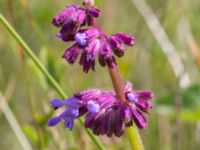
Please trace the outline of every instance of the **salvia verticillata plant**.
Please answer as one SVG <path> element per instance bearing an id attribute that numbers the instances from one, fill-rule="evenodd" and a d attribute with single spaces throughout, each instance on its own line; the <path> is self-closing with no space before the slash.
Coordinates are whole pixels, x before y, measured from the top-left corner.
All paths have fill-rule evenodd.
<path id="1" fill-rule="evenodd" d="M 65 106 L 65 110 L 60 114 L 50 119 L 48 123 L 49 127 L 56 125 L 63 120 L 66 128 L 72 130 L 74 126 L 74 120 L 82 116 L 85 116 L 85 120 L 84 124 L 86 128 L 90 128 L 95 135 L 120 136 L 124 133 L 126 127 L 131 127 L 134 123 L 139 128 L 144 129 L 147 125 L 147 121 L 143 114 L 144 113 L 148 114 L 152 106 L 150 102 L 153 96 L 153 92 L 146 90 L 137 91 L 132 88 L 132 84 L 128 81 L 124 84 L 119 73 L 115 56 L 120 57 L 124 55 L 126 46 L 133 46 L 135 42 L 134 36 L 120 32 L 112 35 L 108 35 L 104 33 L 98 24 L 97 19 L 101 13 L 100 9 L 94 7 L 94 0 L 84 0 L 82 7 L 76 4 L 72 4 L 66 7 L 55 16 L 52 22 L 56 27 L 60 28 L 60 32 L 56 36 L 66 42 L 72 41 L 74 43 L 64 51 L 63 58 L 70 64 L 75 63 L 80 56 L 79 64 L 83 67 L 83 71 L 87 73 L 90 69 L 95 70 L 95 62 L 97 59 L 101 66 L 107 66 L 114 86 L 115 91 L 105 91 L 98 89 L 91 89 L 76 93 L 72 96 L 63 101 L 59 99 L 52 99 L 51 104 L 52 108 L 55 110 Z"/>

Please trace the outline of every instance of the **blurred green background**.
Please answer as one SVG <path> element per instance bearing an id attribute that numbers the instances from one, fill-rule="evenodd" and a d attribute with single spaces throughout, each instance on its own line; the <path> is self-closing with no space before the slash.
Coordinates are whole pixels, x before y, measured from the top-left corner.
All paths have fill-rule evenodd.
<path id="1" fill-rule="evenodd" d="M 132 81 L 135 89 L 151 89 L 154 93 L 153 107 L 151 115 L 147 116 L 149 121 L 149 126 L 145 129 L 140 131 L 144 144 L 147 150 L 196 150 L 200 147 L 200 55 L 200 0 L 150 0 L 146 1 L 148 5 L 155 13 L 161 24 L 182 61 L 186 73 L 188 73 L 191 81 L 185 88 L 180 87 L 179 80 L 176 76 L 168 60 L 168 57 L 163 51 L 159 43 L 155 39 L 145 20 L 138 11 L 132 0 L 96 0 L 96 5 L 103 11 L 100 21 L 101 26 L 109 35 L 119 31 L 132 34 L 136 39 L 136 46 L 128 49 L 124 57 L 118 60 L 120 71 L 124 80 Z M 51 113 L 51 109 L 49 103 L 51 99 L 58 96 L 46 79 L 28 57 L 24 54 L 23 49 L 5 29 L 0 23 L 0 90 L 4 96 L 9 106 L 29 141 L 33 149 L 70 150 L 90 150 L 97 149 L 78 122 L 76 122 L 74 132 L 70 132 L 62 125 L 52 128 L 47 128 L 47 121 Z M 61 85 L 69 96 L 76 92 L 86 89 L 94 87 L 110 90 L 112 89 L 112 84 L 106 68 L 101 68 L 97 63 L 95 72 L 83 73 L 81 67 L 77 63 L 72 66 L 67 64 L 61 57 L 64 51 L 69 45 L 56 38 L 55 34 L 60 31 L 51 24 L 52 17 L 60 10 L 72 2 L 80 3 L 82 1 L 62 0 L 0 0 L 0 11 L 7 19 L 21 36 L 34 51 L 38 57 L 49 71 Z M 23 149 L 4 115 L 0 109 L 0 150 L 17 150 Z M 107 149 L 113 149 L 118 150 L 131 149 L 126 134 L 120 138 L 108 138 L 104 136 L 97 137 L 103 142 Z"/>

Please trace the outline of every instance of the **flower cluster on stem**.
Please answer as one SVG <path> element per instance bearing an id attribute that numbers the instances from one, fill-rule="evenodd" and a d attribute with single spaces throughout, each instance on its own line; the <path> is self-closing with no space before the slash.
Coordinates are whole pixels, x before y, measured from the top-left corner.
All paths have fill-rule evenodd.
<path id="1" fill-rule="evenodd" d="M 76 4 L 72 4 L 61 11 L 54 17 L 52 22 L 56 27 L 60 28 L 60 32 L 56 36 L 65 42 L 74 42 L 71 46 L 64 51 L 63 58 L 70 64 L 74 64 L 80 56 L 79 62 L 82 67 L 84 72 L 86 73 L 90 70 L 95 70 L 95 63 L 97 58 L 100 65 L 104 67 L 107 66 L 116 92 L 110 91 L 105 91 L 98 89 L 91 89 L 77 93 L 63 101 L 58 99 L 52 99 L 51 104 L 52 108 L 56 110 L 61 107 L 65 107 L 65 110 L 57 116 L 50 119 L 48 123 L 49 126 L 54 126 L 63 120 L 66 128 L 72 130 L 74 126 L 74 120 L 84 115 L 85 117 L 85 127 L 91 129 L 95 135 L 121 136 L 124 132 L 125 128 L 132 126 L 134 122 L 138 128 L 145 128 L 147 125 L 147 121 L 142 112 L 147 113 L 147 115 L 152 107 L 150 100 L 152 99 L 153 95 L 152 91 L 145 90 L 137 91 L 133 90 L 131 83 L 127 81 L 124 85 L 120 76 L 115 58 L 115 56 L 122 57 L 125 52 L 126 46 L 133 46 L 135 42 L 135 38 L 131 35 L 120 32 L 110 35 L 103 32 L 98 24 L 96 19 L 100 16 L 101 12 L 98 8 L 94 7 L 94 0 L 83 0 L 83 7 Z"/>

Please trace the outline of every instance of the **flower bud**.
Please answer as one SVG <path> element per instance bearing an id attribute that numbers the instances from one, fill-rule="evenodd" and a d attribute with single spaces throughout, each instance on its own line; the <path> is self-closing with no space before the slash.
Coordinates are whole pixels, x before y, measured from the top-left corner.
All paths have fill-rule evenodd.
<path id="1" fill-rule="evenodd" d="M 90 8 L 90 7 L 94 6 L 94 0 L 83 0 L 83 4 L 84 4 L 86 8 Z"/>

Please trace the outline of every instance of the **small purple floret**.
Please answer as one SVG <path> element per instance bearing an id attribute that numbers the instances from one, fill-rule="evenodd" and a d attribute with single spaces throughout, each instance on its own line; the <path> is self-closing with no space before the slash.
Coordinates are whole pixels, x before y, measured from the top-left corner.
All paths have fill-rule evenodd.
<path id="1" fill-rule="evenodd" d="M 95 17 L 95 18 L 99 17 L 100 13 L 101 13 L 100 9 L 93 7 L 88 10 L 88 15 L 92 16 L 90 17 Z"/>
<path id="2" fill-rule="evenodd" d="M 82 105 L 83 102 L 78 99 L 75 97 L 71 97 L 67 99 L 64 101 L 60 101 L 62 100 L 55 99 L 51 101 L 51 106 L 52 104 L 53 108 L 58 108 L 62 106 L 65 106 L 66 107 L 65 111 L 64 111 L 58 116 L 51 118 L 48 123 L 48 126 L 53 126 L 59 123 L 63 118 L 64 122 L 64 123 L 67 129 L 68 127 L 71 131 L 74 125 L 74 119 L 77 119 L 79 115 L 79 109 Z"/>
<path id="3" fill-rule="evenodd" d="M 127 93 L 127 99 L 130 101 L 135 103 L 136 101 L 137 103 L 137 98 L 135 94 L 133 93 Z"/>
<path id="4" fill-rule="evenodd" d="M 86 39 L 86 34 L 84 33 L 76 33 L 75 38 L 75 39 L 80 45 L 85 46 L 87 42 Z"/>
<path id="5" fill-rule="evenodd" d="M 122 41 L 123 41 L 124 44 L 128 46 L 133 46 L 135 41 L 134 37 L 128 34 L 122 33 L 118 33 L 114 35 L 116 36 Z"/>
<path id="6" fill-rule="evenodd" d="M 74 125 L 74 121 L 71 117 L 67 117 L 63 120 L 65 120 L 64 123 L 65 127 L 69 129 L 71 131 L 73 129 Z"/>
<path id="7" fill-rule="evenodd" d="M 57 109 L 63 106 L 64 104 L 64 102 L 58 99 L 53 99 L 51 102 L 51 106 L 53 109 Z"/>
<path id="8" fill-rule="evenodd" d="M 58 124 L 61 120 L 61 118 L 62 117 L 59 116 L 51 118 L 48 122 L 48 126 L 54 126 Z"/>
<path id="9" fill-rule="evenodd" d="M 100 107 L 98 103 L 94 101 L 91 100 L 87 102 L 87 107 L 88 111 L 92 113 L 96 113 L 100 111 Z"/>
<path id="10" fill-rule="evenodd" d="M 70 47 L 64 52 L 63 57 L 69 64 L 72 64 L 76 61 L 81 50 L 81 48 L 79 44 L 77 43 L 76 43 Z"/>
<path id="11" fill-rule="evenodd" d="M 109 67 L 113 68 L 116 67 L 116 63 L 115 59 L 113 55 L 113 52 L 109 43 L 107 42 L 102 42 L 101 49 L 99 53 L 99 62 L 101 65 L 102 66 L 106 66 L 106 63 Z"/>
<path id="12" fill-rule="evenodd" d="M 97 39 L 93 40 L 92 39 L 91 43 L 88 44 L 88 45 L 82 53 L 81 60 L 80 58 L 80 63 L 83 67 L 83 71 L 87 73 L 90 69 L 94 70 L 95 68 L 95 58 L 97 55 L 99 51 L 100 47 L 100 41 Z"/>
<path id="13" fill-rule="evenodd" d="M 110 43 L 115 54 L 119 57 L 123 56 L 125 51 L 125 45 L 129 46 L 133 46 L 134 44 L 134 39 L 135 41 L 134 37 L 128 34 L 122 33 L 118 33 L 111 35 L 109 38 Z"/>

